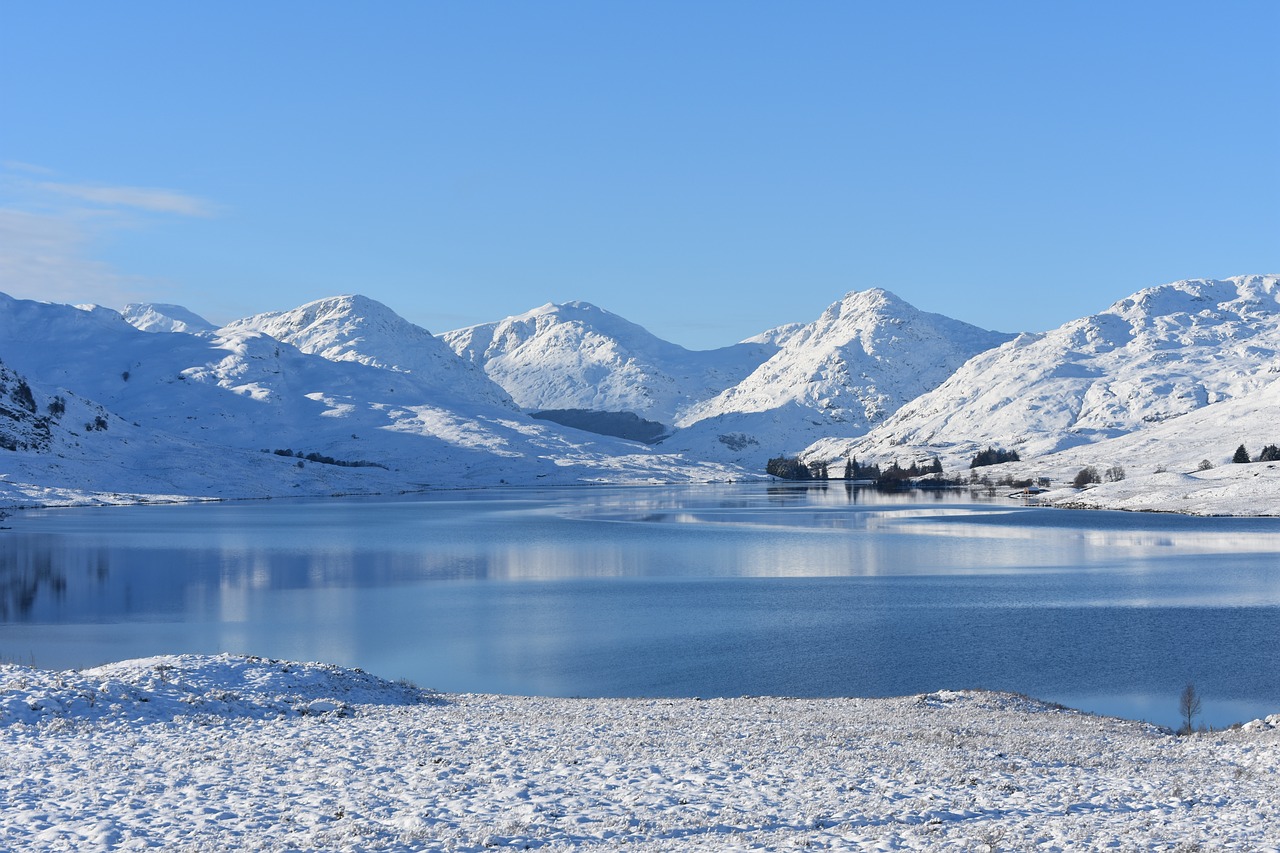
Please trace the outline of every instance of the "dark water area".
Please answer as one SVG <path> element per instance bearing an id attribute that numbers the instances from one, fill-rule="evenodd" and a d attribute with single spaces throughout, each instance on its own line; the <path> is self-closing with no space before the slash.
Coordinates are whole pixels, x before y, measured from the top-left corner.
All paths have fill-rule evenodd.
<path id="1" fill-rule="evenodd" d="M 1280 711 L 1280 522 L 1044 509 L 950 493 L 889 495 L 844 488 L 737 486 L 548 489 L 442 493 L 409 498 L 255 502 L 21 512 L 0 533 L 0 661 L 71 669 L 153 654 L 223 651 L 338 663 L 448 691 L 597 696 L 883 696 L 972 687 L 1018 691 L 1090 710 L 1177 725 L 1180 690 L 1192 681 L 1205 700 L 1199 722 L 1218 727 Z"/>

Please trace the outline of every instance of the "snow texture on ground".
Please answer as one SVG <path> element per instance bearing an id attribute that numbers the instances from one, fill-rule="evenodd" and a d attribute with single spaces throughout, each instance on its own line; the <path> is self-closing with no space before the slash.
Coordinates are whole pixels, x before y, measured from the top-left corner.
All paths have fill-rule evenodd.
<path id="1" fill-rule="evenodd" d="M 1280 714 L 1230 731 L 1177 737 L 1147 724 L 1088 715 L 1013 695 L 963 690 L 892 699 L 566 699 L 436 694 L 337 667 L 228 656 L 165 656 L 74 672 L 49 672 L 13 665 L 0 666 L 0 848 L 31 850 L 169 849 L 480 850 L 489 848 L 683 850 L 813 849 L 920 850 L 1280 850 Z"/>

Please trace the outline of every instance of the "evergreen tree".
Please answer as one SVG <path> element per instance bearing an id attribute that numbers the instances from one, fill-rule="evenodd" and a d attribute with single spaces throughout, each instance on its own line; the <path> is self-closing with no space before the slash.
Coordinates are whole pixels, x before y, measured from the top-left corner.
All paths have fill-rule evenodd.
<path id="1" fill-rule="evenodd" d="M 1232 460 L 1233 463 L 1248 463 L 1251 461 L 1249 453 L 1242 443 L 1236 450 Z"/>
<path id="2" fill-rule="evenodd" d="M 765 473 L 782 479 L 797 480 L 810 480 L 810 468 L 799 459 L 781 456 L 768 460 Z"/>
<path id="3" fill-rule="evenodd" d="M 975 455 L 970 465 L 970 469 L 986 466 L 1010 462 L 1021 461 L 1017 451 L 1010 451 L 988 447 Z"/>
<path id="4" fill-rule="evenodd" d="M 854 460 L 851 458 L 846 461 L 846 465 L 844 471 L 843 479 L 847 481 L 856 479 L 855 472 L 855 465 Z"/>
<path id="5" fill-rule="evenodd" d="M 18 383 L 13 394 L 13 399 L 24 408 L 31 413 L 35 413 L 37 408 L 31 389 L 25 379 L 19 379 Z"/>

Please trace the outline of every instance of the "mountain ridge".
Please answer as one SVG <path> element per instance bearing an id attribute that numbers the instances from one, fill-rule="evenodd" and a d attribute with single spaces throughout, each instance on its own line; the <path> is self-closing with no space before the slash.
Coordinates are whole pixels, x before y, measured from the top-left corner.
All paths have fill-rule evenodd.
<path id="1" fill-rule="evenodd" d="M 576 301 L 560 304 L 548 303 L 521 314 L 444 333 L 440 337 L 462 358 L 480 366 L 525 410 L 558 410 L 579 409 L 630 413 L 670 425 L 684 410 L 741 379 L 776 349 L 766 342 L 737 344 L 708 351 L 693 351 L 657 337 L 640 326 L 588 302 Z"/>
<path id="2" fill-rule="evenodd" d="M 1264 387 L 1280 373 L 1280 276 L 1251 275 L 1220 279 L 1188 279 L 1138 291 L 1098 313 L 1070 321 L 1049 332 L 1021 335 L 997 348 L 977 354 L 938 387 L 914 399 L 857 442 L 819 441 L 805 451 L 815 457 L 879 456 L 894 452 L 969 453 L 981 445 L 992 444 L 1039 456 L 1119 436 Z"/>
<path id="3" fill-rule="evenodd" d="M 481 371 L 454 356 L 452 351 L 427 330 L 406 320 L 382 303 L 362 295 L 343 295 L 311 301 L 291 310 L 258 314 L 227 324 L 221 332 L 256 331 L 331 361 L 350 361 L 398 372 L 413 374 L 437 387 L 440 393 L 455 399 L 465 399 L 514 409 L 511 398 Z"/>
<path id="4" fill-rule="evenodd" d="M 884 290 L 850 291 L 810 323 L 781 326 L 732 347 L 698 353 L 669 343 L 590 303 L 549 304 L 509 319 L 435 336 L 367 296 L 329 297 L 210 329 L 182 306 L 131 304 L 127 315 L 102 307 L 0 299 L 0 504 L 400 491 L 437 486 L 604 482 L 722 481 L 762 476 L 765 460 L 780 453 L 837 463 L 844 458 L 886 462 L 939 455 L 948 471 L 966 470 L 971 454 L 986 444 L 1018 450 L 1023 459 L 998 470 L 1066 479 L 1082 465 L 1128 466 L 1135 455 L 1153 467 L 1124 486 L 1106 482 L 1089 499 L 1146 508 L 1138 489 L 1197 489 L 1194 511 L 1210 511 L 1216 493 L 1253 512 L 1246 495 L 1272 479 L 1271 464 L 1232 467 L 1225 462 L 1241 441 L 1255 450 L 1280 439 L 1269 431 L 1280 392 L 1280 275 L 1249 275 L 1220 279 L 1189 279 L 1139 290 L 1098 312 L 1045 332 L 1008 335 L 924 312 Z M 512 353 L 548 393 L 554 384 L 540 370 L 600 396 L 594 404 L 662 401 L 680 427 L 653 446 L 581 431 L 607 409 L 583 407 L 568 426 L 532 418 L 479 367 Z"/>

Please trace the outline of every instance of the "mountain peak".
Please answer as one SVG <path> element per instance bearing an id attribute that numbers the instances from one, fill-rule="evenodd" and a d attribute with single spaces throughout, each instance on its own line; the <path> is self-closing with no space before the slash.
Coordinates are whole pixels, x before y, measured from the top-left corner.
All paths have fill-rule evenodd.
<path id="1" fill-rule="evenodd" d="M 346 294 L 317 299 L 287 311 L 255 315 L 259 318 L 276 318 L 303 327 L 319 323 L 330 323 L 343 319 L 348 319 L 364 325 L 375 321 L 411 325 L 383 303 L 361 294 Z"/>
<path id="2" fill-rule="evenodd" d="M 161 303 L 128 303 L 120 312 L 129 323 L 142 331 L 155 332 L 195 333 L 214 330 L 216 326 L 183 306 Z"/>
<path id="3" fill-rule="evenodd" d="M 1187 279 L 1140 290 L 1094 315 L 1073 320 L 1047 333 L 1025 336 L 973 358 L 936 389 L 907 404 L 852 451 L 861 454 L 885 453 L 892 448 L 936 448 L 944 445 L 1017 447 L 1029 454 L 1042 454 L 1134 432 L 1208 406 L 1254 394 L 1273 379 L 1280 354 L 1280 276 L 1251 275 L 1222 279 Z"/>
<path id="4" fill-rule="evenodd" d="M 448 332 L 441 336 L 461 357 L 482 366 L 525 409 L 579 409 L 632 413 L 669 424 L 679 412 L 739 381 L 776 350 L 776 346 L 761 341 L 708 351 L 693 351 L 659 338 L 641 326 L 589 302 L 573 301 L 559 304 L 550 303 L 503 320 Z"/>
<path id="5" fill-rule="evenodd" d="M 940 315 L 923 312 L 886 290 L 877 288 L 851 292 L 829 306 L 817 320 L 780 337 L 782 349 L 742 382 L 692 410 L 679 425 L 694 428 L 700 421 L 733 419 L 740 430 L 766 429 L 765 424 L 783 424 L 793 435 L 766 435 L 770 441 L 794 440 L 793 434 L 837 431 L 846 435 L 859 435 L 915 397 L 940 384 L 971 356 L 1003 343 L 1011 336 L 986 330 Z"/>
<path id="6" fill-rule="evenodd" d="M 256 331 L 332 361 L 352 361 L 401 372 L 412 373 L 427 381 L 434 379 L 454 396 L 461 394 L 490 404 L 512 407 L 511 399 L 480 370 L 458 358 L 442 341 L 423 328 L 406 320 L 382 303 L 362 295 L 340 295 L 312 301 L 289 311 L 264 313 L 237 321 L 223 328 L 224 333 Z"/>
<path id="7" fill-rule="evenodd" d="M 1200 314 L 1206 311 L 1236 311 L 1272 313 L 1280 312 L 1280 275 L 1244 275 L 1219 280 L 1211 279 L 1187 279 L 1141 290 L 1113 304 L 1103 313 L 1116 314 L 1131 320 L 1185 314 Z"/>

